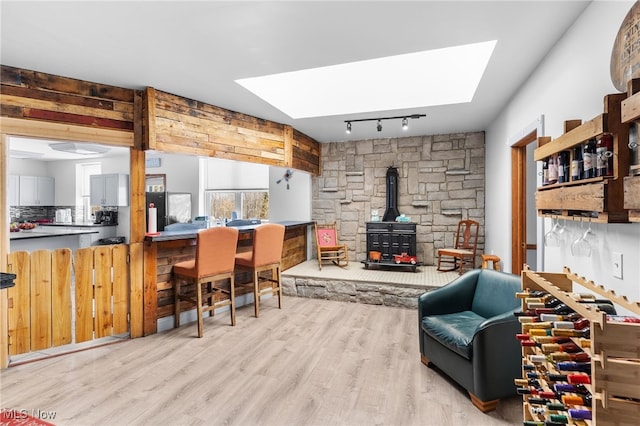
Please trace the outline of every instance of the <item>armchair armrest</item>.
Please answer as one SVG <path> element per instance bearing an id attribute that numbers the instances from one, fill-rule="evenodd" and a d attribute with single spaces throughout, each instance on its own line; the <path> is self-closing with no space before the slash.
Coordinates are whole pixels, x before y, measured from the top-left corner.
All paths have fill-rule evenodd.
<path id="1" fill-rule="evenodd" d="M 418 318 L 420 322 L 424 316 L 431 315 L 439 315 L 464 311 L 471 310 L 478 275 L 481 270 L 472 270 L 458 277 L 453 281 L 444 286 L 422 294 L 418 299 L 418 307 L 419 313 Z"/>
<path id="2" fill-rule="evenodd" d="M 513 381 L 521 372 L 521 348 L 515 336 L 521 329 L 520 324 L 514 314 L 520 309 L 517 308 L 488 319 L 478 326 L 473 341 L 473 367 L 475 394 L 482 400 L 491 400 L 515 393 Z"/>

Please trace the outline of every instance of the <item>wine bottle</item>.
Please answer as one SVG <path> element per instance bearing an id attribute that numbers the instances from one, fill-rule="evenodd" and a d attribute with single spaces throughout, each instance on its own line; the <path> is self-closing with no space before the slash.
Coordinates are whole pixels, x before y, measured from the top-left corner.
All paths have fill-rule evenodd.
<path id="1" fill-rule="evenodd" d="M 582 147 L 579 145 L 573 148 L 573 158 L 571 164 L 571 177 L 572 181 L 580 180 L 582 176 L 583 168 Z"/>
<path id="2" fill-rule="evenodd" d="M 595 139 L 590 139 L 583 147 L 583 178 L 586 179 L 591 178 L 596 176 L 596 143 Z"/>
<path id="3" fill-rule="evenodd" d="M 613 153 L 612 151 L 613 139 L 611 134 L 605 132 L 598 140 L 596 144 L 596 175 L 606 177 L 613 176 Z"/>
<path id="4" fill-rule="evenodd" d="M 583 362 L 563 361 L 556 364 L 557 369 L 561 371 L 577 371 L 581 372 L 590 373 L 591 371 L 591 362 Z"/>
<path id="5" fill-rule="evenodd" d="M 543 164 L 542 169 L 542 185 L 544 186 L 549 184 L 548 174 L 549 162 L 549 158 L 547 157 L 548 158 L 544 158 L 542 164 Z"/>
<path id="6" fill-rule="evenodd" d="M 590 393 L 588 389 L 584 385 L 580 384 L 575 384 L 577 385 L 565 383 L 555 383 L 553 386 L 554 391 L 558 393 L 575 393 L 585 395 Z"/>
<path id="7" fill-rule="evenodd" d="M 553 184 L 557 183 L 558 179 L 557 155 L 558 154 L 553 154 L 549 159 L 548 168 L 548 184 Z"/>
<path id="8" fill-rule="evenodd" d="M 558 183 L 568 182 L 570 178 L 570 155 L 569 151 L 563 151 L 558 154 Z"/>
<path id="9" fill-rule="evenodd" d="M 560 304 L 559 304 L 553 308 L 553 313 L 561 315 L 567 315 L 574 312 L 572 308 L 563 303 L 562 303 Z"/>
<path id="10" fill-rule="evenodd" d="M 592 420 L 592 413 L 590 410 L 580 409 L 569 409 L 568 411 L 568 415 L 570 419 L 575 420 Z"/>
<path id="11" fill-rule="evenodd" d="M 561 400 L 565 405 L 572 405 L 591 406 L 592 402 L 592 395 L 562 395 Z"/>
<path id="12" fill-rule="evenodd" d="M 591 358 L 587 353 L 583 352 L 572 353 L 564 352 L 555 352 L 551 353 L 550 357 L 553 362 L 571 361 L 578 362 L 590 362 Z"/>

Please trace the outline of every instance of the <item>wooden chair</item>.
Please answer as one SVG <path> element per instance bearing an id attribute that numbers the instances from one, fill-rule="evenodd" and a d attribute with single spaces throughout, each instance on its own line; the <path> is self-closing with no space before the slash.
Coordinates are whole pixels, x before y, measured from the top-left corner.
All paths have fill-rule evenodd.
<path id="1" fill-rule="evenodd" d="M 458 225 L 455 240 L 455 244 L 454 248 L 450 248 L 438 249 L 438 260 L 437 271 L 449 271 L 458 270 L 461 275 L 464 267 L 470 261 L 473 269 L 475 269 L 476 259 L 476 252 L 479 229 L 479 222 L 471 220 L 461 220 Z M 452 268 L 443 269 L 441 264 L 451 264 Z"/>
<path id="2" fill-rule="evenodd" d="M 199 231 L 196 237 L 196 254 L 195 259 L 176 263 L 173 268 L 175 320 L 174 324 L 176 328 L 180 326 L 180 314 L 182 310 L 182 301 L 188 302 L 188 308 L 196 306 L 198 319 L 198 337 L 203 337 L 203 313 L 208 312 L 213 317 L 215 309 L 225 306 L 230 306 L 231 326 L 236 324 L 235 309 L 234 275 L 235 259 L 239 232 L 237 228 L 216 227 Z M 195 289 L 186 289 L 181 286 L 183 281 L 194 282 Z M 229 287 L 215 285 L 220 281 L 229 281 Z M 182 290 L 187 290 L 183 294 Z"/>
<path id="3" fill-rule="evenodd" d="M 340 267 L 344 267 L 349 264 L 348 249 L 346 244 L 340 244 L 338 238 L 338 234 L 336 222 L 329 224 L 315 224 L 315 229 L 317 250 L 317 254 L 319 269 L 322 270 L 322 261 L 330 261 Z"/>
<path id="4" fill-rule="evenodd" d="M 262 295 L 270 293 L 278 296 L 278 308 L 281 308 L 282 302 L 281 273 L 281 261 L 284 241 L 285 227 L 279 224 L 267 224 L 258 225 L 253 232 L 253 245 L 251 251 L 242 252 L 235 255 L 235 265 L 236 271 L 243 272 L 251 272 L 254 298 L 254 309 L 256 319 L 259 315 L 260 299 Z M 262 276 L 259 274 L 265 271 L 270 271 L 270 278 Z"/>

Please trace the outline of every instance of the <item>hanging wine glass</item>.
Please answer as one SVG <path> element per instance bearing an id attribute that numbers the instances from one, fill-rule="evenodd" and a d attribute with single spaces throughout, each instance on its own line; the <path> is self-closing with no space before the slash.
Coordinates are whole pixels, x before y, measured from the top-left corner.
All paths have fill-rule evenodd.
<path id="1" fill-rule="evenodd" d="M 571 255 L 578 257 L 590 257 L 591 253 L 591 244 L 585 238 L 586 232 L 582 234 L 583 222 L 581 218 L 581 232 L 579 236 L 571 245 Z"/>
<path id="2" fill-rule="evenodd" d="M 551 230 L 546 233 L 544 239 L 544 243 L 546 247 L 560 247 L 560 241 L 557 230 L 561 227 L 560 226 L 556 217 L 554 217 L 554 223 Z"/>
<path id="3" fill-rule="evenodd" d="M 563 219 L 563 224 L 558 226 L 555 232 L 556 232 L 557 235 L 560 242 L 560 243 L 564 243 L 570 240 L 571 238 L 571 234 L 569 230 L 566 226 L 566 219 Z"/>
<path id="4" fill-rule="evenodd" d="M 589 225 L 583 236 L 584 239 L 589 242 L 592 247 L 596 246 L 598 242 L 598 238 L 596 234 L 592 231 L 591 224 L 591 220 L 589 220 Z"/>

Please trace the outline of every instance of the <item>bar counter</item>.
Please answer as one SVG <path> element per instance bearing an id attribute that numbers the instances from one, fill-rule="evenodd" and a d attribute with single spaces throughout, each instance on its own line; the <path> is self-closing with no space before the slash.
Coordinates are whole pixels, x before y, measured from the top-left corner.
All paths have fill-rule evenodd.
<path id="1" fill-rule="evenodd" d="M 158 319 L 174 315 L 174 297 L 172 279 L 172 271 L 173 265 L 182 261 L 195 258 L 197 232 L 202 229 L 189 229 L 187 230 L 161 232 L 144 237 L 144 335 L 155 334 L 158 330 Z M 307 237 L 308 227 L 314 223 L 310 221 L 283 221 L 270 223 L 278 223 L 285 226 L 285 234 L 283 248 L 281 270 L 285 270 L 307 260 Z M 236 226 L 239 231 L 238 252 L 250 250 L 252 245 L 253 230 L 260 225 Z M 242 283 L 252 280 L 247 274 L 236 274 L 236 283 Z"/>

